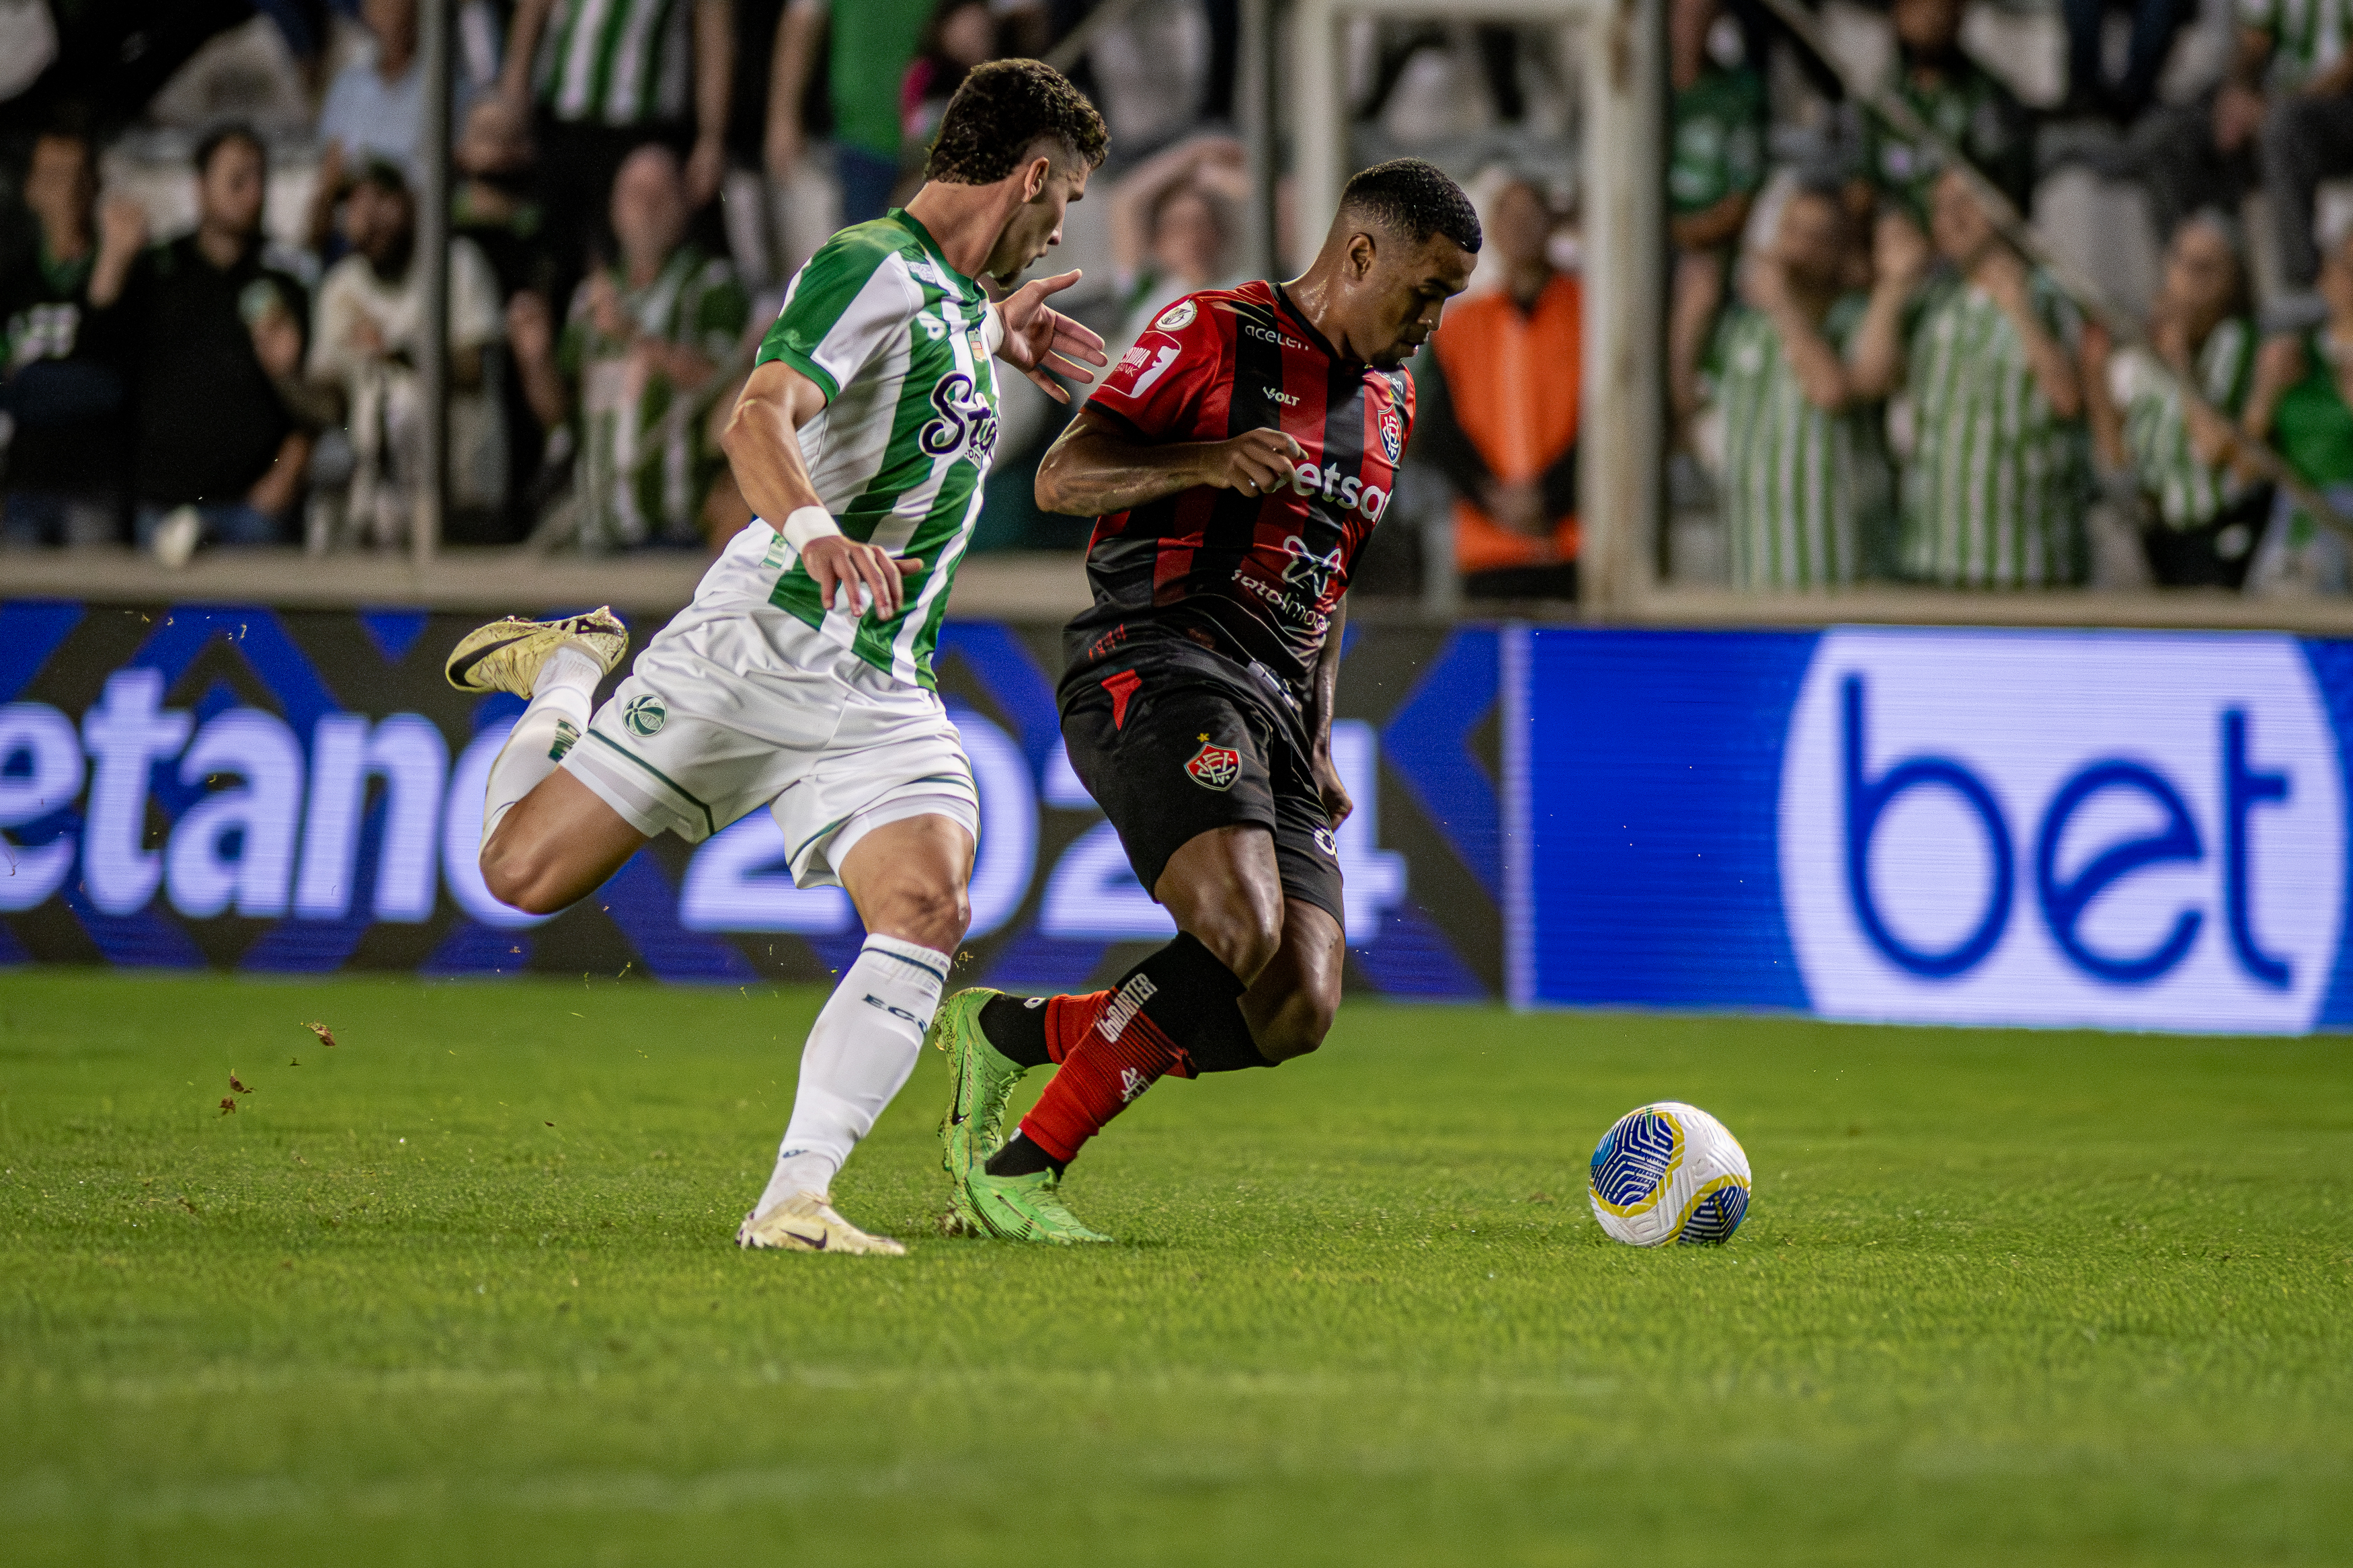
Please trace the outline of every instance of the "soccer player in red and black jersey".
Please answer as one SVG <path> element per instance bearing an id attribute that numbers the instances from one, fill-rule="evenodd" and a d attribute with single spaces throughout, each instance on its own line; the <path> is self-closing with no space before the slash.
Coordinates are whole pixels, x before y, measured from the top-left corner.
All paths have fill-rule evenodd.
<path id="1" fill-rule="evenodd" d="M 1058 1196 L 1061 1170 L 1103 1125 L 1160 1077 L 1269 1066 L 1318 1048 L 1339 1002 L 1344 949 L 1342 880 L 1333 833 L 1352 808 L 1329 752 L 1345 595 L 1354 562 L 1388 506 L 1415 405 L 1406 362 L 1437 328 L 1444 301 L 1467 285 L 1482 239 L 1476 214 L 1461 190 L 1433 164 L 1407 158 L 1370 168 L 1351 180 L 1316 260 L 1297 280 L 1198 293 L 1162 311 L 1048 454 L 1036 483 L 1045 510 L 1098 517 L 1087 563 L 1095 605 L 1071 623 L 1059 701 L 1071 763 L 1114 826 L 1139 880 L 1172 914 L 1180 934 L 1102 993 L 1038 999 L 967 990 L 944 1006 L 934 1036 L 951 1051 L 956 1090 L 942 1134 L 955 1195 L 949 1227 L 1021 1240 L 1105 1240 L 1074 1218 Z M 1060 1069 L 1013 1138 L 998 1143 L 1006 1097 L 1028 1068 L 1050 1062 Z"/>

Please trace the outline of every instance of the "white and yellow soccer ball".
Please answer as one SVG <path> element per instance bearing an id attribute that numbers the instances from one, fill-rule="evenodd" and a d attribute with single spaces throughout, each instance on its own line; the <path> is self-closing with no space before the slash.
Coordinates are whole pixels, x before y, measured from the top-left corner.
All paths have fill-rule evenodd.
<path id="1" fill-rule="evenodd" d="M 1589 1173 L 1589 1195 L 1596 1219 L 1613 1239 L 1633 1246 L 1720 1243 L 1730 1237 L 1746 1216 L 1751 1188 L 1750 1166 L 1742 1146 L 1717 1119 L 1689 1104 L 1669 1101 L 1644 1106 L 1626 1114 L 1609 1130 L 1593 1152 Z"/>

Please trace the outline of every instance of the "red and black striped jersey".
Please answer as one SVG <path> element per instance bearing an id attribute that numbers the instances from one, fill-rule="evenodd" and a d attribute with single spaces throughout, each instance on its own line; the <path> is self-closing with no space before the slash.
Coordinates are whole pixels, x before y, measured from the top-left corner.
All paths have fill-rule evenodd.
<path id="1" fill-rule="evenodd" d="M 1410 374 L 1344 359 L 1312 326 L 1277 284 L 1257 282 L 1189 296 L 1164 310 L 1092 395 L 1088 407 L 1154 444 L 1220 441 L 1257 428 L 1277 428 L 1295 437 L 1306 453 L 1287 486 L 1261 499 L 1233 489 L 1193 488 L 1097 521 L 1086 564 L 1096 604 L 1070 625 L 1069 649 L 1072 667 L 1099 663 L 1143 623 L 1182 633 L 1279 678 L 1303 701 L 1335 606 L 1347 587 L 1354 561 L 1388 504 L 1415 405 Z"/>

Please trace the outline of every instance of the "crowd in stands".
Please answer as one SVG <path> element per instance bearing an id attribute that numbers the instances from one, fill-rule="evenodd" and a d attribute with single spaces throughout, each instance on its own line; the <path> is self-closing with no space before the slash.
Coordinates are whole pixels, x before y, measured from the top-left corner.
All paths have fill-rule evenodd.
<path id="1" fill-rule="evenodd" d="M 145 19 L 176 53 L 126 97 L 90 58 L 101 44 L 59 8 L 47 67 L 0 74 L 0 538 L 12 546 L 131 544 L 177 565 L 201 547 L 306 543 L 317 550 L 406 547 L 424 500 L 428 425 L 421 373 L 427 270 L 418 256 L 426 84 L 417 0 L 120 0 L 115 34 Z M 795 266 L 835 227 L 879 216 L 914 189 L 925 141 L 965 73 L 989 58 L 1045 53 L 1090 7 L 1051 0 L 460 0 L 452 101 L 446 542 L 612 550 L 709 546 L 749 518 L 714 437 Z M 1235 0 L 1187 0 L 1181 37 L 1149 6 L 1100 33 L 1081 80 L 1131 127 L 1116 272 L 1093 289 L 1099 321 L 1141 320 L 1178 293 L 1234 277 L 1240 151 L 1229 135 L 1185 138 L 1231 115 Z"/>
<path id="2" fill-rule="evenodd" d="M 2037 110 L 1970 38 L 1971 0 L 1823 0 L 1884 39 L 1884 81 L 1940 138 L 1916 141 L 1881 122 L 1757 0 L 1668 0 L 1668 382 L 1676 494 L 1713 518 L 1717 574 L 1746 589 L 1811 591 L 1876 580 L 1976 589 L 2149 584 L 2344 593 L 2353 569 L 2341 532 L 2271 481 L 2260 447 L 2353 515 L 2353 188 L 2331 185 L 2353 172 L 2353 0 L 2059 0 L 2052 91 Z M 913 191 L 924 142 L 963 75 L 990 57 L 1045 54 L 1090 15 L 1088 0 L 461 0 L 451 130 L 448 541 L 602 551 L 709 547 L 748 518 L 714 436 L 795 266 L 837 226 L 877 216 Z M 10 545 L 129 543 L 177 563 L 206 544 L 395 550 L 409 542 L 423 495 L 419 212 L 424 92 L 417 0 L 118 0 L 153 11 L 182 63 L 232 34 L 290 64 L 274 109 L 179 115 L 177 139 L 153 132 L 167 100 L 226 108 L 150 63 L 110 74 L 70 26 L 38 79 L 0 82 L 0 534 Z M 1576 73 L 1540 30 L 1440 20 L 1351 25 L 1355 155 L 1419 150 L 1474 180 L 1489 241 L 1476 280 L 1417 364 L 1421 408 L 1389 533 L 1445 552 L 1469 591 L 1520 599 L 1575 595 L 1582 321 L 1573 154 Z M 1239 0 L 1147 0 L 1091 33 L 1074 71 L 1111 121 L 1115 154 L 1098 186 L 1107 252 L 1073 303 L 1118 351 L 1172 300 L 1244 277 L 1245 153 L 1233 135 Z M 2160 264 L 2151 297 L 2108 300 L 2143 341 L 2120 343 L 2010 240 L 1946 145 L 2029 219 L 2069 163 L 2136 191 Z M 1029 476 L 1063 413 L 1016 382 L 982 528 L 996 542 L 1075 543 L 1084 534 L 1034 514 Z M 116 178 L 135 147 L 151 174 L 168 148 L 194 200 L 142 203 Z M 2231 8 L 2209 81 L 2186 66 L 2201 5 Z M 1297 217 L 1277 201 L 1278 236 L 1295 252 Z"/>
<path id="3" fill-rule="evenodd" d="M 2353 4 L 2347 0 L 2235 0 L 2220 79 L 2158 89 L 2197 8 L 2179 0 L 2134 0 L 2109 38 L 2101 0 L 2066 0 L 2066 96 L 2038 115 L 1964 46 L 1965 0 L 1889 0 L 1894 54 L 1883 83 L 1967 160 L 1982 184 L 1849 100 L 1820 104 L 1804 129 L 1772 112 L 1747 34 L 1708 0 L 1671 0 L 1672 279 L 1669 362 L 1679 458 L 1711 481 L 1730 581 L 1747 589 L 1820 589 L 1873 580 L 1975 589 L 2159 584 L 2276 592 L 2347 591 L 2345 536 L 2298 504 L 2260 460 L 2263 443 L 2353 520 L 2353 212 L 2327 182 L 2353 171 Z M 2115 298 L 2119 266 L 2097 268 L 2107 304 L 2145 340 L 2121 348 L 2053 276 L 2005 237 L 1988 185 L 2031 221 L 2052 171 L 2072 160 L 2137 190 L 2162 258 L 2153 298 Z M 2123 233 L 2104 242 L 2116 257 L 2141 237 Z M 1784 71 L 1785 97 L 1817 90 Z"/>

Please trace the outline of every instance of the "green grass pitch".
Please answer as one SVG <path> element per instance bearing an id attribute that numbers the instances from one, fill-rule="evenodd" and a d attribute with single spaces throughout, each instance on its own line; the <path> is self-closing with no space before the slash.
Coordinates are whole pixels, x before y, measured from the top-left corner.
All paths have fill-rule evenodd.
<path id="1" fill-rule="evenodd" d="M 839 1187 L 851 1215 L 916 1241 L 907 1260 L 744 1255 L 728 1244 L 782 1129 L 800 1038 L 819 996 L 614 984 L 270 984 L 19 972 L 0 975 L 0 1511 L 9 1563 L 2269 1563 L 2353 1558 L 2353 1054 L 2344 1038 L 2274 1041 L 1839 1027 L 1793 1022 L 1349 1007 L 1320 1057 L 1274 1071 L 1162 1085 L 1073 1168 L 1072 1205 L 1123 1243 L 1071 1254 L 936 1238 L 935 1121 L 946 1075 L 929 1057 Z M 1641 1252 L 1607 1242 L 1583 1199 L 1584 1158 L 1615 1116 L 1652 1098 L 1686 1098 L 1722 1115 L 1751 1153 L 1757 1201 L 1730 1247 Z"/>

